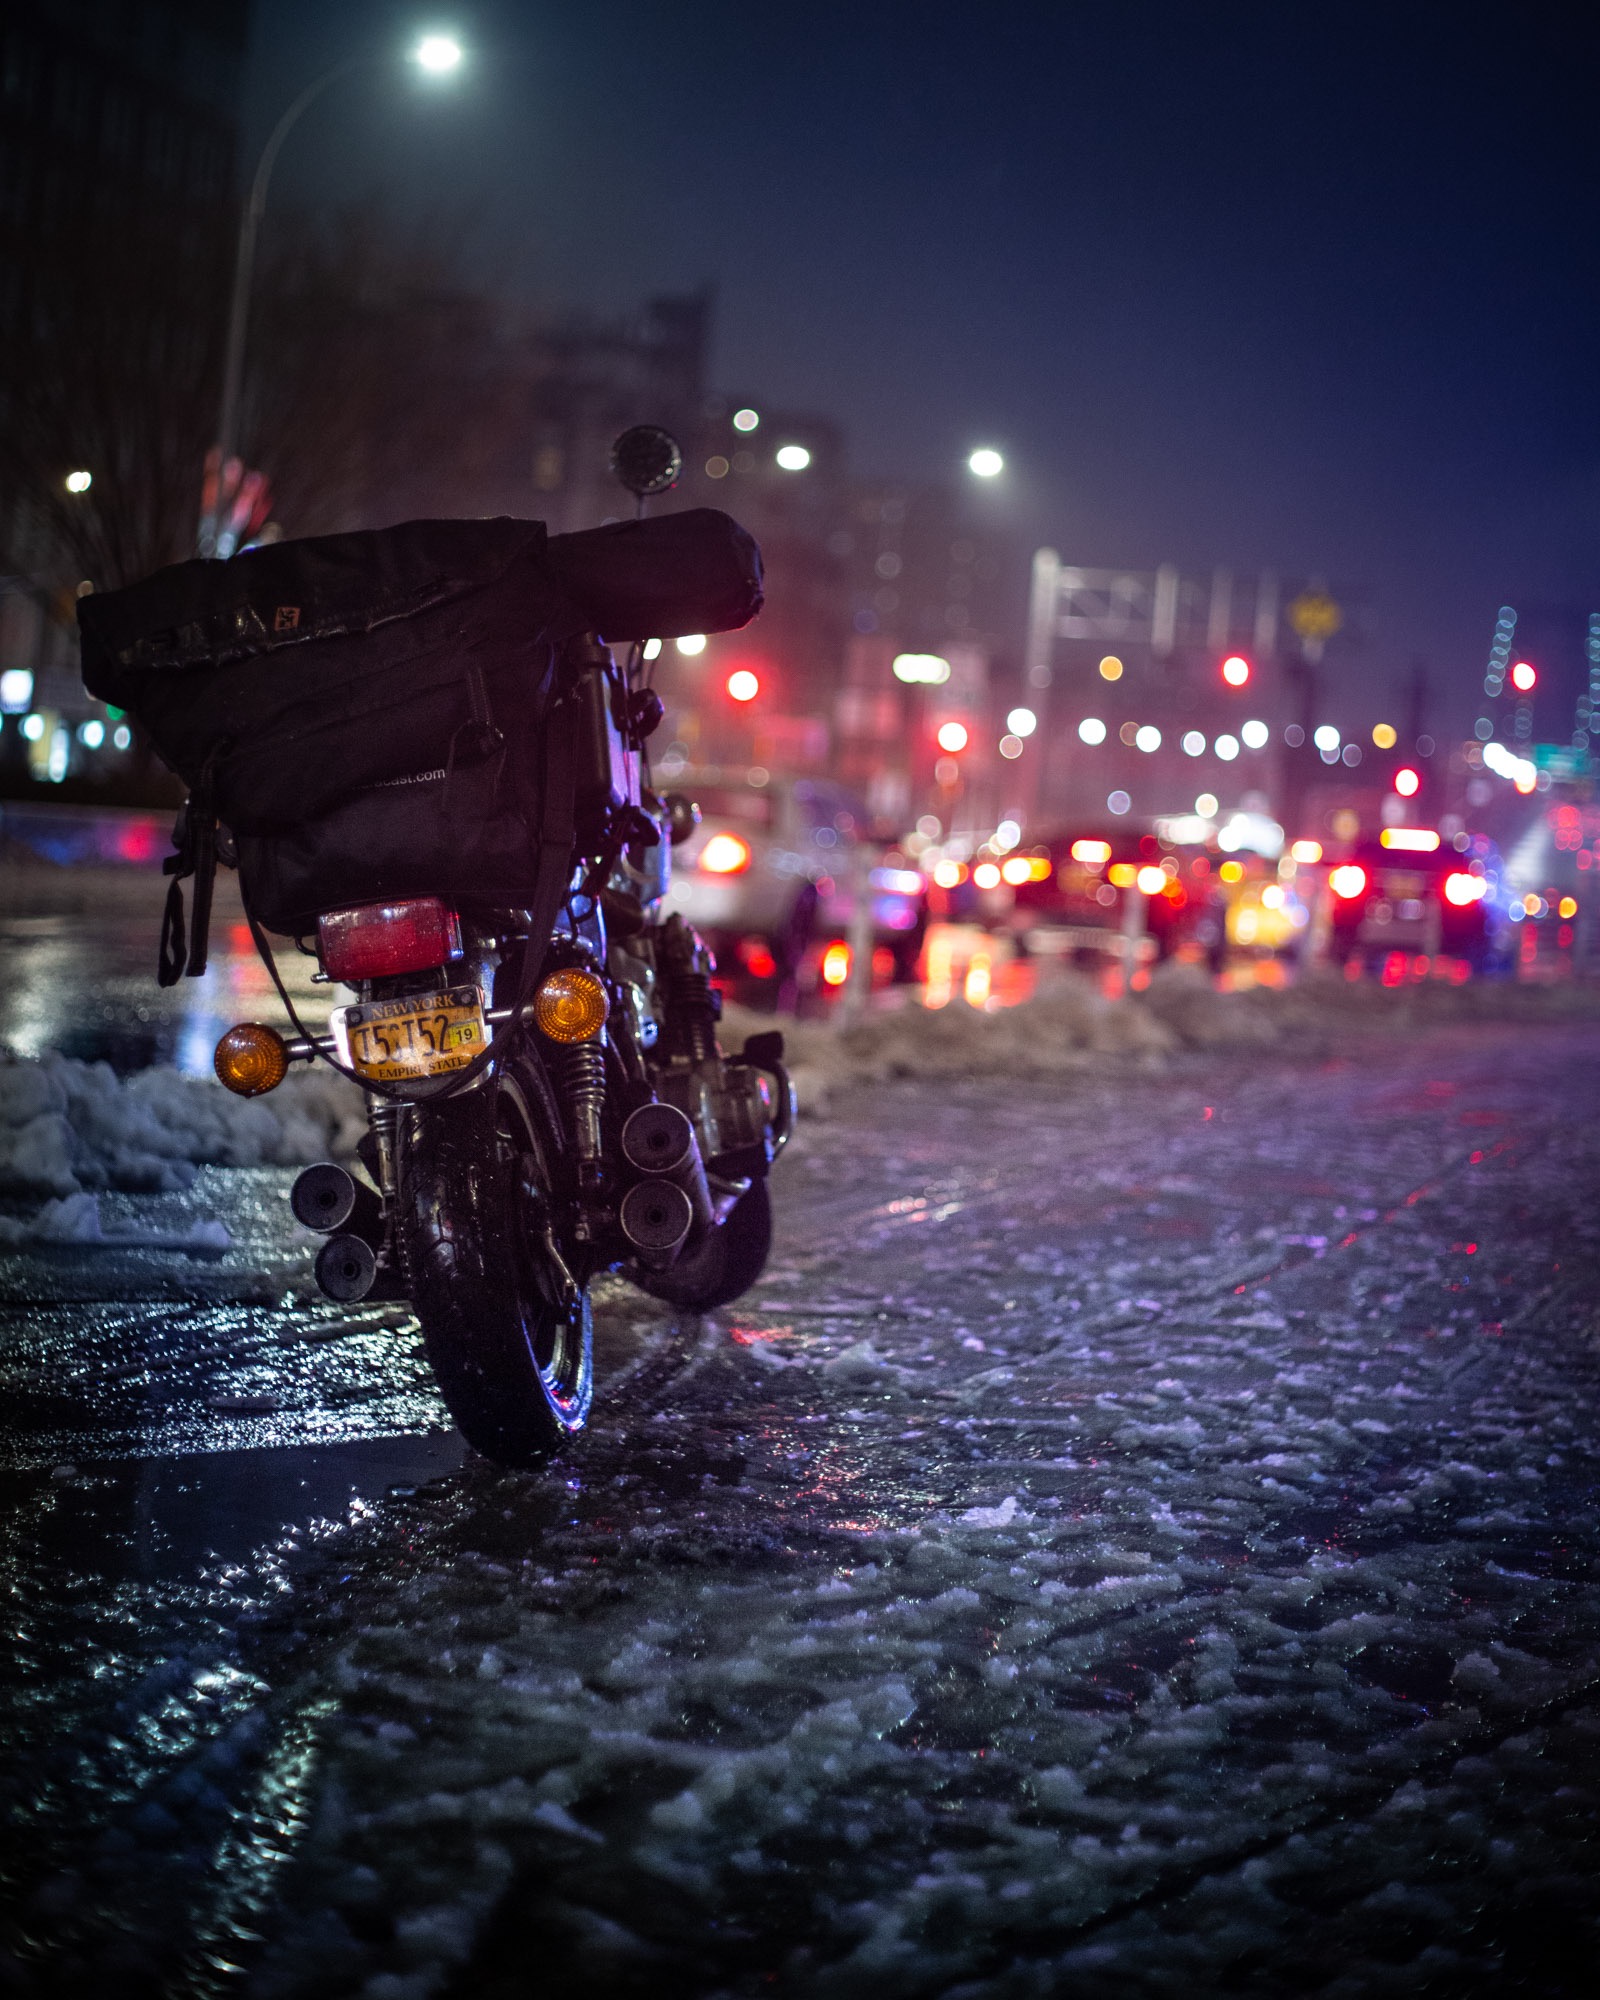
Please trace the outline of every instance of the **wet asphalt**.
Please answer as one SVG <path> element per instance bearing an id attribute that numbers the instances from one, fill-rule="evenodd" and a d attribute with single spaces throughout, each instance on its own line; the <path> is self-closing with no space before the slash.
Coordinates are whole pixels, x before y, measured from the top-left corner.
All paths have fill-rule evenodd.
<path id="1" fill-rule="evenodd" d="M 540 1473 L 508 1474 L 467 1455 L 434 1394 L 405 1310 L 308 1304 L 284 1169 L 205 1170 L 185 1195 L 105 1197 L 108 1215 L 227 1221 L 227 1258 L 59 1250 L 8 1257 L 0 1274 L 0 1481 L 5 1492 L 4 1991 L 44 1995 L 857 1995 L 1591 1992 L 1600 1775 L 1600 1588 L 1595 1393 L 1600 1367 L 1600 1030 L 1480 1026 L 1090 1074 L 1062 1085 L 875 1086 L 803 1133 L 778 1171 L 778 1248 L 761 1286 L 726 1314 L 681 1318 L 608 1281 L 597 1309 L 598 1387 L 591 1436 Z"/>

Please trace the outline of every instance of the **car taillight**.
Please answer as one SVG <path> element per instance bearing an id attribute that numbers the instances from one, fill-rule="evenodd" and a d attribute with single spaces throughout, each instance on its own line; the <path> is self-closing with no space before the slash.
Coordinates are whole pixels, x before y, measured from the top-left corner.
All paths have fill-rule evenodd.
<path id="1" fill-rule="evenodd" d="M 329 977 L 347 984 L 436 967 L 461 954 L 459 917 L 437 898 L 422 898 L 399 902 L 371 904 L 327 913 L 319 919 L 318 940 L 321 965 Z"/>
<path id="2" fill-rule="evenodd" d="M 1466 908 L 1480 900 L 1487 892 L 1488 884 L 1484 878 L 1465 872 L 1453 872 L 1445 877 L 1442 886 L 1443 896 L 1448 903 L 1457 908 Z"/>
<path id="3" fill-rule="evenodd" d="M 1352 863 L 1342 865 L 1331 870 L 1328 878 L 1329 888 L 1338 899 L 1349 901 L 1359 898 L 1366 890 L 1368 882 L 1366 871 L 1358 865 Z"/>
<path id="4" fill-rule="evenodd" d="M 748 843 L 736 835 L 724 832 L 716 832 L 708 839 L 699 856 L 697 864 L 702 871 L 722 875 L 730 875 L 743 872 L 751 866 L 752 853 Z"/>

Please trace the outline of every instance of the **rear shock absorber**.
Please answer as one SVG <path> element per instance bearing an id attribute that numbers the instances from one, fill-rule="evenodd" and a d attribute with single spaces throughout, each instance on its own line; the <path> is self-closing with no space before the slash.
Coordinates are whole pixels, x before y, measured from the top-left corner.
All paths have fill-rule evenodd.
<path id="1" fill-rule="evenodd" d="M 371 1147 L 363 1143 L 363 1159 L 386 1202 L 392 1201 L 397 1189 L 398 1155 L 402 1123 L 409 1114 L 410 1106 L 393 1099 L 369 1097 L 366 1106 Z"/>
<path id="2" fill-rule="evenodd" d="M 605 1095 L 605 1045 L 603 1035 L 567 1047 L 561 1055 L 561 1080 L 572 1123 L 574 1146 L 578 1161 L 580 1186 L 586 1190 L 597 1189 L 603 1176 L 602 1129 L 601 1119 Z"/>

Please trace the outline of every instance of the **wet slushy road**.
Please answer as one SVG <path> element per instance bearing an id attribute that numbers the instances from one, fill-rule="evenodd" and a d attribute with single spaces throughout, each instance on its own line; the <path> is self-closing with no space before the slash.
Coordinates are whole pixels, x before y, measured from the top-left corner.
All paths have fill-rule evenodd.
<path id="1" fill-rule="evenodd" d="M 228 1223 L 228 1252 L 35 1250 L 6 1257 L 3 1338 L 6 1894 L 15 1992 L 286 1996 L 767 1995 L 1590 1992 L 1600 1774 L 1600 1526 L 1596 1519 L 1598 1031 L 1483 1026 L 1068 1080 L 871 1088 L 812 1124 L 779 1170 L 780 1246 L 762 1286 L 727 1315 L 680 1320 L 618 1285 L 602 1296 L 594 1432 L 565 1464 L 514 1477 L 466 1457 L 435 1400 L 405 1313 L 307 1303 L 308 1240 L 285 1222 L 286 1169 L 206 1170 L 186 1195 L 103 1197 L 104 1210 L 177 1240 L 198 1215 Z"/>

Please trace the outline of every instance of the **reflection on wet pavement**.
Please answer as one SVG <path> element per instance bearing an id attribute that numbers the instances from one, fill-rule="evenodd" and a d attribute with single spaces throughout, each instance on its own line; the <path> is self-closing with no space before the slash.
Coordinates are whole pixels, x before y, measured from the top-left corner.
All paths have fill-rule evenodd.
<path id="1" fill-rule="evenodd" d="M 1600 1533 L 1595 1516 L 1596 1045 L 1589 1029 L 1471 1029 L 1296 1061 L 1185 1060 L 1158 1077 L 1106 1070 L 1049 1090 L 1002 1084 L 866 1090 L 838 1122 L 810 1125 L 781 1170 L 778 1255 L 761 1286 L 725 1316 L 682 1322 L 616 1284 L 600 1300 L 597 1418 L 585 1447 L 538 1475 L 503 1475 L 452 1446 L 402 1311 L 345 1314 L 252 1290 L 244 1254 L 198 1299 L 14 1309 L 2 1337 L 12 1530 L 3 1556 L 15 1616 L 5 1780 L 28 1858 L 8 1864 L 21 1961 L 38 1992 L 521 1995 L 535 1937 L 542 1990 L 567 1994 L 1009 1995 L 1197 1992 L 1578 1991 L 1594 1947 L 1593 1822 L 1600 1791 Z M 241 1230 L 269 1271 L 293 1261 L 266 1220 Z M 246 1208 L 288 1175 L 239 1176 Z"/>
<path id="2" fill-rule="evenodd" d="M 0 959 L 6 974 L 0 985 L 0 1046 L 29 1057 L 51 1050 L 86 1061 L 106 1061 L 121 1074 L 164 1063 L 191 1075 L 210 1075 L 215 1043 L 226 1027 L 241 1019 L 280 1018 L 282 1010 L 252 943 L 231 876 L 219 879 L 209 971 L 164 991 L 156 985 L 155 970 L 164 886 L 160 875 L 129 869 L 98 889 L 92 909 L 48 907 L 70 901 L 71 876 L 55 890 L 23 874 L 0 897 Z M 279 962 L 296 1005 L 322 1015 L 346 993 L 310 983 L 316 963 L 285 946 Z M 35 893 L 18 896 L 19 879 Z"/>

